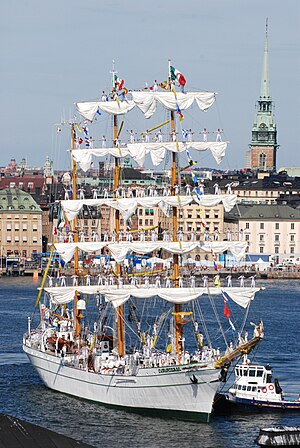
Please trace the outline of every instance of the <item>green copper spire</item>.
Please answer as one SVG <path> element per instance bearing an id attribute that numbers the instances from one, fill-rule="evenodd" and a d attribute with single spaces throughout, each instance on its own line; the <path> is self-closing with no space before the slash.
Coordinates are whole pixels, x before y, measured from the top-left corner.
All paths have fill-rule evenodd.
<path id="1" fill-rule="evenodd" d="M 268 56 L 268 19 L 266 19 L 266 26 L 264 52 L 263 69 L 262 75 L 260 96 L 257 102 L 256 109 L 256 114 L 252 129 L 252 137 L 250 146 L 251 150 L 251 167 L 252 169 L 264 172 L 271 172 L 276 170 L 276 154 L 278 146 L 277 141 L 277 132 L 275 118 L 273 111 L 273 102 L 270 94 Z"/>
<path id="2" fill-rule="evenodd" d="M 263 68 L 261 86 L 261 92 L 260 97 L 261 99 L 266 98 L 270 98 L 270 86 L 269 77 L 268 56 L 268 17 L 266 20 L 266 25 L 265 42 L 264 51 Z"/>

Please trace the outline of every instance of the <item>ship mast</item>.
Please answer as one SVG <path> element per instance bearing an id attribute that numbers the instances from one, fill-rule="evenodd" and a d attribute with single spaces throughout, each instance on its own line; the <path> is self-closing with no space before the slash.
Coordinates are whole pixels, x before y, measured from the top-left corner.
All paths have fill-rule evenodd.
<path id="1" fill-rule="evenodd" d="M 182 326 L 180 317 L 181 305 L 179 304 L 175 304 L 175 311 L 174 315 L 175 319 L 175 345 L 177 356 L 182 352 Z M 172 151 L 171 185 L 171 195 L 175 197 L 175 187 L 177 180 L 177 153 Z M 173 254 L 173 267 L 175 287 L 178 288 L 179 286 L 179 258 L 178 254 Z M 172 210 L 173 237 L 173 241 L 177 241 L 178 224 L 177 219 L 177 207 L 173 207 Z M 171 111 L 171 133 L 173 137 L 176 131 L 175 126 L 174 111 Z M 169 87 L 170 91 L 172 90 L 171 73 L 171 60 L 169 60 Z M 177 137 L 176 139 L 176 145 L 177 143 Z"/>
<path id="2" fill-rule="evenodd" d="M 125 339 L 124 316 L 124 312 L 122 304 L 121 306 L 117 307 L 117 324 L 118 346 L 118 352 L 120 357 L 125 357 Z M 120 168 L 119 158 L 115 156 L 115 161 L 114 180 L 113 184 L 114 194 L 114 198 L 117 199 L 117 189 L 119 188 Z M 117 120 L 117 116 L 113 114 L 113 146 L 118 146 L 118 137 Z M 115 209 L 115 231 L 118 238 L 120 228 L 120 211 Z M 112 92 L 116 88 L 115 77 L 117 73 L 115 69 L 115 65 L 113 60 L 112 77 Z M 119 276 L 121 273 L 121 267 L 119 263 L 117 263 L 116 268 L 116 274 Z"/>
<path id="3" fill-rule="evenodd" d="M 78 297 L 80 296 L 76 290 L 74 300 L 74 307 L 75 329 L 76 337 L 80 338 L 80 325 L 81 311 L 77 309 Z M 76 200 L 77 196 L 77 168 L 75 160 L 72 155 L 72 186 L 73 194 L 72 199 Z M 74 255 L 74 273 L 77 277 L 79 274 L 79 260 L 78 247 L 76 247 Z M 73 237 L 75 243 L 78 242 L 77 222 L 77 218 L 74 218 L 72 226 Z M 71 128 L 71 149 L 73 150 L 75 147 L 75 130 L 74 123 L 72 123 Z"/>

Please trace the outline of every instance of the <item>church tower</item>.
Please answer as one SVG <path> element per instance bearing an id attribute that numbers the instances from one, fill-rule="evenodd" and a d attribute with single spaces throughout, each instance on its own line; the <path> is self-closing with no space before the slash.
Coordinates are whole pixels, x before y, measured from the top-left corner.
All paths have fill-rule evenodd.
<path id="1" fill-rule="evenodd" d="M 276 154 L 278 146 L 277 141 L 277 132 L 275 120 L 273 113 L 273 108 L 274 104 L 270 95 L 269 69 L 268 66 L 268 20 L 266 20 L 266 30 L 264 52 L 263 67 L 260 96 L 256 106 L 257 111 L 252 130 L 252 138 L 250 146 L 250 153 L 251 169 L 261 172 L 271 172 L 276 171 Z"/>

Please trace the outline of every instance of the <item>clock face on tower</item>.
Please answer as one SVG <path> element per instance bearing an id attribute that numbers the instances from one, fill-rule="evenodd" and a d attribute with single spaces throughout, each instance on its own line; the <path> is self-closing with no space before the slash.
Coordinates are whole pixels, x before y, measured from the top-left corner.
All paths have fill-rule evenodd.
<path id="1" fill-rule="evenodd" d="M 266 129 L 266 124 L 265 123 L 261 123 L 259 127 L 260 128 L 264 129 L 265 127 Z"/>

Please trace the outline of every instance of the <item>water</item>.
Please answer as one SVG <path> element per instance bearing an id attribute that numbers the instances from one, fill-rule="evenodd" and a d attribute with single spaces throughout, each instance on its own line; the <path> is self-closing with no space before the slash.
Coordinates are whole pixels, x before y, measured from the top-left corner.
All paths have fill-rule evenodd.
<path id="1" fill-rule="evenodd" d="M 137 447 L 153 448 L 163 446 L 167 448 L 219 448 L 256 447 L 254 440 L 261 427 L 277 425 L 300 425 L 300 414 L 286 413 L 237 413 L 226 416 L 214 416 L 210 425 L 167 420 L 146 417 L 117 410 L 111 410 L 93 403 L 83 401 L 54 392 L 46 389 L 22 352 L 22 335 L 27 329 L 27 319 L 32 313 L 36 295 L 36 287 L 31 278 L 0 278 L 0 315 L 1 323 L 0 346 L 0 376 L 1 412 L 9 414 L 88 443 L 97 447 L 103 446 L 128 448 Z M 265 337 L 257 353 L 256 362 L 271 363 L 275 376 L 279 378 L 287 397 L 291 398 L 300 392 L 299 325 L 300 281 L 288 281 L 265 282 L 267 289 L 257 297 L 252 307 L 253 311 L 249 316 L 249 320 L 257 321 L 263 318 L 265 329 Z"/>

